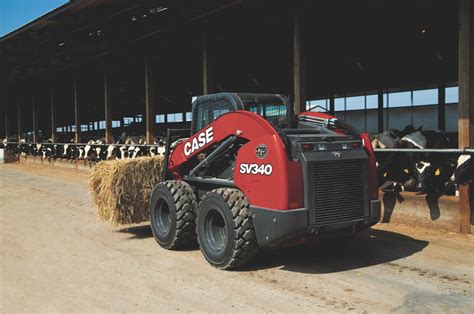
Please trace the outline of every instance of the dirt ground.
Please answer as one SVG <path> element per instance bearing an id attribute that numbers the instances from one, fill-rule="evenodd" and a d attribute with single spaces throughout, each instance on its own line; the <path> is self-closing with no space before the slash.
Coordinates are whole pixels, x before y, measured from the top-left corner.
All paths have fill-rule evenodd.
<path id="1" fill-rule="evenodd" d="M 248 269 L 232 272 L 216 270 L 207 264 L 198 249 L 183 251 L 165 251 L 157 245 L 147 224 L 125 228 L 112 228 L 98 221 L 87 191 L 87 175 L 73 172 L 11 165 L 0 165 L 0 312 L 74 311 L 87 312 L 191 311 L 210 312 L 363 312 L 436 312 L 474 313 L 474 237 L 465 235 L 405 226 L 381 224 L 361 234 L 344 249 L 330 244 L 263 252 Z"/>

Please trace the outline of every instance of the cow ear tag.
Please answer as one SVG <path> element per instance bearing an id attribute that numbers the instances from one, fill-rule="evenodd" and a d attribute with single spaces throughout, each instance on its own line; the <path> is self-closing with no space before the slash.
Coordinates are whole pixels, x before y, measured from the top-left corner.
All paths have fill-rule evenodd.
<path id="1" fill-rule="evenodd" d="M 409 172 L 409 170 L 408 169 L 404 169 L 404 172 L 408 174 Z"/>
<path id="2" fill-rule="evenodd" d="M 441 173 L 439 167 L 435 172 L 435 176 L 439 176 L 440 174 Z"/>
<path id="3" fill-rule="evenodd" d="M 386 171 L 383 175 L 385 177 L 387 177 L 387 173 L 388 174 Z"/>

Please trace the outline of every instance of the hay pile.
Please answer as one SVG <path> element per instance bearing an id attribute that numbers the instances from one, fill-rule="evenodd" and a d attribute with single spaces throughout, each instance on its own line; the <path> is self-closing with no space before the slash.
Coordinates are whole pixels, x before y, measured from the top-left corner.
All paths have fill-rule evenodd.
<path id="1" fill-rule="evenodd" d="M 99 162 L 91 171 L 89 177 L 89 187 L 92 198 L 96 205 L 98 210 L 97 212 L 99 219 L 109 222 L 114 225 L 138 223 L 148 220 L 148 203 L 153 189 L 158 182 L 162 180 L 163 155 L 158 157 L 147 157 Z"/>

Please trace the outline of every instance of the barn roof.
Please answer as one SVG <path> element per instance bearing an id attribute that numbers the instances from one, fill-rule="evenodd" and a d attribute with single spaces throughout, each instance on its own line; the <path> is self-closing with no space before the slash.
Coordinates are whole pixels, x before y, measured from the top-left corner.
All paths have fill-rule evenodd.
<path id="1" fill-rule="evenodd" d="M 241 1 L 210 0 L 189 2 L 166 0 L 72 0 L 67 3 L 0 38 L 0 55 L 6 69 L 2 73 L 7 80 L 13 82 L 37 78 L 53 72 L 79 66 L 95 58 L 99 58 L 110 54 L 112 50 L 119 50 L 138 43 L 158 34 L 172 31 L 187 23 L 192 23 L 227 8 L 240 3 Z"/>
<path id="2" fill-rule="evenodd" d="M 182 0 L 73 0 L 20 28 L 0 38 L 1 78 L 11 82 L 31 82 L 36 80 L 53 79 L 59 73 L 72 72 L 82 68 L 84 64 L 99 63 L 106 59 L 112 63 L 110 55 L 153 54 L 168 53 L 172 58 L 174 53 L 156 46 L 156 37 L 184 38 L 181 34 L 195 32 L 200 43 L 199 32 L 212 32 L 218 50 L 222 47 L 227 47 L 226 53 L 242 55 L 249 46 L 255 47 L 244 66 L 235 61 L 231 74 L 224 66 L 216 67 L 216 72 L 227 70 L 217 76 L 223 80 L 222 86 L 229 85 L 236 89 L 234 78 L 255 76 L 253 68 L 261 67 L 261 80 L 273 80 L 273 71 L 291 71 L 287 65 L 291 52 L 288 35 L 292 24 L 281 17 L 285 14 L 292 15 L 295 11 L 305 16 L 305 27 L 308 82 L 308 97 L 315 97 L 319 95 L 402 86 L 422 86 L 457 80 L 457 1 L 402 0 L 395 2 L 386 0 L 345 1 L 339 0 L 323 2 L 319 1 L 219 0 L 186 1 Z M 269 37 L 282 47 L 271 46 L 271 54 L 264 50 Z M 262 67 L 262 60 L 282 64 L 282 68 Z M 219 61 L 219 54 L 214 54 L 215 63 L 229 65 L 229 55 Z M 270 83 L 266 86 L 273 86 L 280 91 L 283 84 Z"/>

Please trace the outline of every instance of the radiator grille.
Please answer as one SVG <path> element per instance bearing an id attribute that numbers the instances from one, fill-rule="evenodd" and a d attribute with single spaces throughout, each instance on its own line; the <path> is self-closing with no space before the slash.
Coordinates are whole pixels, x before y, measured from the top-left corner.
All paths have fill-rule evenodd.
<path id="1" fill-rule="evenodd" d="M 325 225 L 346 222 L 364 218 L 368 216 L 367 175 L 366 164 L 365 160 L 344 160 L 340 161 L 318 162 L 314 163 L 314 215 L 315 221 L 312 222 L 317 225 Z"/>

